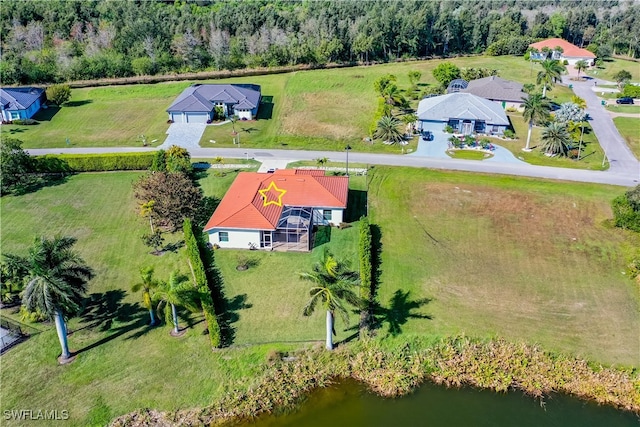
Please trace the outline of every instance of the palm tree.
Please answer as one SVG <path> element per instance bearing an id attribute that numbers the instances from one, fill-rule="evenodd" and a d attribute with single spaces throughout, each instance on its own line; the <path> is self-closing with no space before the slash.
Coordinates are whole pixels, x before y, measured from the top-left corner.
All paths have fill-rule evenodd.
<path id="1" fill-rule="evenodd" d="M 376 130 L 374 134 L 375 137 L 381 139 L 386 143 L 391 144 L 400 143 L 404 141 L 404 137 L 402 133 L 398 128 L 400 123 L 397 119 L 389 116 L 383 116 L 378 122 Z"/>
<path id="2" fill-rule="evenodd" d="M 534 123 L 539 124 L 546 122 L 548 120 L 549 112 L 551 107 L 549 101 L 539 94 L 531 94 L 527 99 L 523 98 L 524 102 L 524 108 L 523 117 L 529 124 L 526 145 L 524 149 L 526 151 L 530 150 L 529 144 Z"/>
<path id="3" fill-rule="evenodd" d="M 132 292 L 137 292 L 142 290 L 143 298 L 143 306 L 149 310 L 150 318 L 150 325 L 152 326 L 156 324 L 156 320 L 154 314 L 152 302 L 152 298 L 151 293 L 153 289 L 157 288 L 159 284 L 158 281 L 153 278 L 154 271 L 153 267 L 143 267 L 140 271 L 142 281 L 132 286 Z"/>
<path id="4" fill-rule="evenodd" d="M 582 98 L 576 95 L 573 95 L 571 99 L 571 102 L 575 104 L 580 108 L 583 110 L 586 110 L 587 106 L 586 101 Z"/>
<path id="5" fill-rule="evenodd" d="M 71 359 L 67 339 L 67 331 L 65 319 L 77 313 L 80 308 L 80 303 L 87 290 L 87 283 L 93 276 L 93 271 L 72 248 L 76 241 L 74 237 L 55 237 L 51 240 L 44 237 L 38 237 L 30 248 L 26 257 L 6 254 L 5 259 L 12 269 L 24 272 L 26 284 L 22 296 L 22 303 L 26 309 L 32 312 L 38 310 L 48 318 L 54 319 L 62 351 L 60 362 Z"/>
<path id="6" fill-rule="evenodd" d="M 173 324 L 172 336 L 180 334 L 176 306 L 182 306 L 193 312 L 199 311 L 198 302 L 199 300 L 196 289 L 191 285 L 187 277 L 174 270 L 171 274 L 168 282 L 161 282 L 157 290 L 153 296 L 153 301 L 157 306 L 157 311 L 160 313 L 164 312 L 165 316 L 165 320 L 167 324 Z M 171 305 L 171 311 L 165 309 L 167 305 Z"/>
<path id="7" fill-rule="evenodd" d="M 345 302 L 357 307 L 361 304 L 353 289 L 357 286 L 359 281 L 357 273 L 347 270 L 346 265 L 338 260 L 325 249 L 321 262 L 314 265 L 311 272 L 300 273 L 301 278 L 315 283 L 310 290 L 310 299 L 303 309 L 303 315 L 308 317 L 312 314 L 319 302 L 326 311 L 326 349 L 333 350 L 334 318 L 336 311 L 341 315 L 345 323 L 348 323 L 348 313 L 345 306 Z"/>
<path id="8" fill-rule="evenodd" d="M 558 154 L 563 156 L 566 155 L 569 150 L 571 142 L 571 137 L 565 124 L 556 122 L 552 122 L 544 129 L 543 129 L 541 138 L 543 143 L 542 147 L 547 154 Z"/>
<path id="9" fill-rule="evenodd" d="M 144 217 L 148 216 L 151 230 L 151 234 L 154 234 L 155 232 L 153 224 L 153 217 L 155 202 L 154 200 L 151 200 L 142 204 L 140 207 L 140 215 Z"/>
<path id="10" fill-rule="evenodd" d="M 382 92 L 382 96 L 385 98 L 385 102 L 390 105 L 394 105 L 403 104 L 406 102 L 399 89 L 395 83 L 389 83 Z"/>
<path id="11" fill-rule="evenodd" d="M 552 87 L 554 83 L 560 79 L 563 72 L 565 68 L 559 61 L 547 59 L 541 62 L 543 70 L 539 71 L 536 80 L 536 84 L 543 84 L 543 90 L 542 97 L 545 98 L 546 96 L 546 91 L 548 87 Z"/>
<path id="12" fill-rule="evenodd" d="M 586 70 L 588 67 L 588 65 L 586 61 L 584 60 L 580 60 L 575 63 L 574 67 L 578 72 L 578 77 L 580 76 L 580 72 Z"/>

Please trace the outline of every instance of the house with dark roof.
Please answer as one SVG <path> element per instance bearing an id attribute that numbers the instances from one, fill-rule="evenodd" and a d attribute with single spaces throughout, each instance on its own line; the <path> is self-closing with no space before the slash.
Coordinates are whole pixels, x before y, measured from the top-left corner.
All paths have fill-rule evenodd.
<path id="1" fill-rule="evenodd" d="M 168 108 L 169 119 L 176 123 L 205 123 L 214 119 L 215 107 L 221 107 L 225 117 L 234 115 L 241 120 L 253 120 L 257 114 L 261 98 L 261 89 L 259 85 L 247 84 L 195 84 L 185 89 Z"/>
<path id="2" fill-rule="evenodd" d="M 487 77 L 470 81 L 465 89 L 461 89 L 460 92 L 465 93 L 469 93 L 495 102 L 501 105 L 503 109 L 510 108 L 520 108 L 524 101 L 523 98 L 528 99 L 528 94 L 523 91 L 523 85 L 517 82 L 506 80 L 496 76 Z"/>
<path id="3" fill-rule="evenodd" d="M 44 89 L 33 87 L 13 87 L 11 88 L 0 88 L 0 113 L 3 121 L 11 121 L 21 119 L 28 119 L 33 117 L 40 109 L 46 101 L 46 94 Z"/>
<path id="4" fill-rule="evenodd" d="M 530 53 L 530 58 L 533 60 L 545 60 L 550 56 L 551 59 L 562 61 L 566 60 L 569 65 L 575 65 L 575 63 L 581 60 L 585 60 L 589 66 L 593 66 L 595 63 L 596 55 L 588 50 L 579 47 L 565 40 L 558 38 L 552 38 L 530 44 L 529 47 L 535 49 L 536 51 Z"/>
<path id="5" fill-rule="evenodd" d="M 313 228 L 320 225 L 337 225 L 343 222 L 344 212 L 347 206 L 348 186 L 348 176 L 326 176 L 323 170 L 297 170 L 277 170 L 273 173 L 241 172 L 236 178 L 204 228 L 212 245 L 225 248 L 308 251 L 313 247 Z"/>
<path id="6" fill-rule="evenodd" d="M 457 92 L 449 94 L 422 99 L 419 103 L 417 114 L 419 131 L 442 131 L 447 125 L 452 127 L 455 133 L 459 133 L 467 135 L 475 133 L 501 135 L 511 125 L 502 107 L 498 103 L 469 93 Z"/>

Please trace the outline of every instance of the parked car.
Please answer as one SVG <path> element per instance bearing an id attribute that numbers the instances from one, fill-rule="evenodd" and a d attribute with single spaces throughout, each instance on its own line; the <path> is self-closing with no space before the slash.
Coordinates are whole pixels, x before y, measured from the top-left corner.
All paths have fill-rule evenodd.
<path id="1" fill-rule="evenodd" d="M 422 131 L 421 134 L 423 140 L 426 141 L 430 141 L 434 139 L 432 132 L 428 131 Z"/>
<path id="2" fill-rule="evenodd" d="M 616 100 L 617 105 L 618 104 L 634 104 L 634 102 L 633 98 L 629 97 L 623 97 Z"/>

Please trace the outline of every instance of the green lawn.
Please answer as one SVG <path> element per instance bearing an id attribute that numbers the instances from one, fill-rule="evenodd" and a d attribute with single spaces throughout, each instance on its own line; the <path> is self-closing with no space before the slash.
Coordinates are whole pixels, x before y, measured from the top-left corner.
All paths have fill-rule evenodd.
<path id="1" fill-rule="evenodd" d="M 587 74 L 597 78 L 611 81 L 615 81 L 613 76 L 618 72 L 622 70 L 628 71 L 632 76 L 632 81 L 636 82 L 640 81 L 640 67 L 638 62 L 620 59 L 612 59 L 604 62 L 602 68 L 597 67 L 587 70 Z"/>
<path id="2" fill-rule="evenodd" d="M 422 309 L 433 320 L 409 319 L 403 329 L 407 332 L 447 334 L 496 335 L 540 344 L 545 348 L 579 354 L 597 361 L 638 366 L 640 362 L 640 318 L 638 314 L 640 300 L 636 286 L 624 274 L 624 248 L 638 243 L 638 238 L 603 226 L 603 221 L 611 216 L 609 201 L 624 189 L 595 185 L 551 182 L 542 180 L 423 170 L 378 167 L 370 176 L 370 199 L 371 221 L 380 227 L 382 235 L 382 255 L 380 301 L 386 304 L 396 291 L 410 292 L 408 300 L 431 299 Z"/>
<path id="3" fill-rule="evenodd" d="M 286 148 L 343 151 L 345 144 L 351 145 L 354 151 L 402 153 L 401 147 L 364 142 L 376 108 L 376 96 L 372 83 L 382 75 L 389 73 L 396 75 L 401 90 L 409 89 L 408 71 L 415 70 L 423 72 L 419 90 L 436 83 L 431 71 L 443 60 L 430 60 L 335 69 L 302 71 L 282 74 L 215 80 L 208 81 L 218 83 L 251 82 L 262 86 L 263 103 L 258 115 L 258 120 L 237 122 L 234 136 L 232 124 L 208 127 L 201 140 L 202 147 L 232 147 L 239 137 L 241 148 Z M 158 145 L 166 139 L 167 117 L 165 110 L 180 92 L 191 83 L 181 82 L 73 89 L 71 102 L 62 107 L 45 110 L 37 117 L 41 122 L 34 126 L 2 126 L 2 135 L 11 135 L 24 141 L 25 148 L 66 147 L 68 138 L 70 147 L 91 146 L 140 146 L 139 135 L 144 134 L 149 142 L 157 140 L 153 145 Z M 502 77 L 525 83 L 534 83 L 538 65 L 532 65 L 519 57 L 495 57 L 475 56 L 447 59 L 460 67 L 484 67 L 498 69 Z M 548 95 L 553 101 L 560 103 L 570 100 L 572 93 L 568 88 L 556 86 Z M 417 142 L 414 138 L 405 149 L 415 150 Z M 412 107 L 416 109 L 420 96 L 409 100 Z"/>
<path id="4" fill-rule="evenodd" d="M 447 150 L 447 155 L 453 158 L 459 159 L 474 160 L 483 160 L 492 157 L 493 155 L 483 151 L 471 150 Z"/>
<path id="5" fill-rule="evenodd" d="M 620 105 L 615 104 L 611 105 L 607 105 L 606 108 L 608 110 L 617 113 L 623 113 L 640 114 L 640 106 L 632 105 Z"/>
<path id="6" fill-rule="evenodd" d="M 498 336 L 540 344 L 549 349 L 583 355 L 599 362 L 638 366 L 638 293 L 624 275 L 622 249 L 634 242 L 623 231 L 604 228 L 602 222 L 610 216 L 609 200 L 624 189 L 604 186 L 404 168 L 375 167 L 367 177 L 351 177 L 351 188 L 362 191 L 367 188 L 372 221 L 380 227 L 383 242 L 379 301 L 395 315 L 387 317 L 406 335 L 464 333 L 474 336 Z M 70 322 L 70 347 L 81 352 L 73 364 L 60 368 L 55 361 L 59 347 L 53 325 L 38 325 L 45 330 L 2 356 L 1 382 L 0 409 L 31 408 L 69 409 L 72 425 L 96 425 L 141 406 L 164 410 L 207 405 L 227 390 L 251 386 L 271 349 L 290 349 L 324 338 L 324 316 L 319 312 L 307 319 L 300 314 L 310 285 L 300 280 L 297 273 L 309 269 L 320 256 L 323 244 L 310 254 L 227 250 L 216 251 L 216 259 L 224 278 L 225 295 L 231 303 L 235 331 L 234 348 L 210 352 L 199 315 L 192 317 L 193 326 L 179 339 L 169 337 L 167 327 L 147 328 L 147 312 L 139 306 L 140 296 L 129 293 L 141 266 L 154 265 L 161 279 L 177 268 L 186 273 L 188 267 L 181 253 L 152 256 L 137 237 L 147 230 L 147 223 L 137 215 L 130 185 L 140 173 L 121 172 L 74 175 L 64 183 L 18 197 L 2 197 L 2 253 L 23 252 L 36 234 L 77 236 L 77 249 L 97 273 L 89 292 L 103 305 Z M 332 229 L 327 247 L 356 266 L 357 222 L 351 229 Z M 206 171 L 200 183 L 206 195 L 222 197 L 235 176 L 234 171 L 220 178 Z M 235 269 L 240 253 L 253 258 L 258 265 L 244 272 Z M 351 334 L 340 321 L 337 326 L 338 340 Z M 411 317 L 411 312 L 430 315 L 433 319 Z M 389 331 L 386 322 L 379 335 L 383 336 Z M 179 233 L 169 240 L 180 241 Z"/>
<path id="7" fill-rule="evenodd" d="M 596 170 L 608 169 L 608 161 L 602 168 L 602 162 L 604 153 L 594 133 L 589 125 L 585 126 L 582 149 L 580 154 L 581 160 L 579 161 L 565 157 L 547 157 L 541 149 L 541 136 L 542 128 L 534 126 L 531 137 L 530 146 L 534 151 L 528 152 L 522 151 L 526 144 L 528 128 L 528 123 L 524 121 L 521 113 L 509 113 L 508 115 L 515 130 L 518 139 L 507 141 L 496 138 L 490 138 L 494 143 L 510 150 L 515 156 L 528 163 L 537 165 Z"/>
<path id="8" fill-rule="evenodd" d="M 640 119 L 629 117 L 615 117 L 613 120 L 620 134 L 626 141 L 629 147 L 634 154 L 636 158 L 640 159 Z"/>
<path id="9" fill-rule="evenodd" d="M 2 125 L 2 137 L 10 135 L 23 141 L 25 148 L 128 146 L 142 146 L 138 139 L 139 135 L 144 134 L 151 145 L 160 145 L 166 137 L 166 131 L 168 127 L 166 109 L 180 92 L 190 84 L 186 82 L 154 84 L 73 89 L 71 100 L 60 108 L 54 107 L 39 112 L 34 118 L 39 121 L 38 125 L 30 126 Z M 70 144 L 65 143 L 68 137 Z"/>

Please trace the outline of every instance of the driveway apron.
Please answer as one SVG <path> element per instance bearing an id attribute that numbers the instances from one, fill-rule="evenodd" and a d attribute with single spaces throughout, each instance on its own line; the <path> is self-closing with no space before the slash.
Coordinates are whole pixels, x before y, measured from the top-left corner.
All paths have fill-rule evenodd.
<path id="1" fill-rule="evenodd" d="M 189 123 L 172 123 L 167 131 L 168 136 L 164 142 L 159 148 L 162 149 L 168 149 L 171 145 L 176 145 L 186 149 L 195 149 L 200 148 L 199 142 L 206 128 L 207 124 Z"/>

